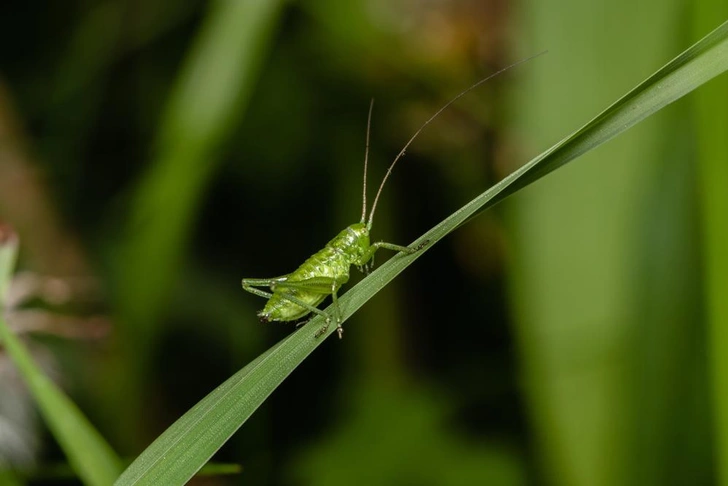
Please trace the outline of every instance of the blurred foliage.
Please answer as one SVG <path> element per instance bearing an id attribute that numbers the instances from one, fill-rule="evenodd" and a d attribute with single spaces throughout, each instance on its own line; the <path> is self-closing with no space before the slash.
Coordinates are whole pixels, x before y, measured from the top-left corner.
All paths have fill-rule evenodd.
<path id="1" fill-rule="evenodd" d="M 91 279 L 103 290 L 103 302 L 74 297 L 60 307 L 75 330 L 85 317 L 102 314 L 112 319 L 113 333 L 104 339 L 68 339 L 88 332 L 35 332 L 34 339 L 53 352 L 64 387 L 118 452 L 130 458 L 219 383 L 294 329 L 286 324 L 261 325 L 254 317 L 262 302 L 238 289 L 240 279 L 288 273 L 359 214 L 366 113 L 370 97 L 376 98 L 370 157 L 370 187 L 377 184 L 387 163 L 425 119 L 456 92 L 522 54 L 551 50 L 544 60 L 492 81 L 443 114 L 415 143 L 387 186 L 374 226 L 374 239 L 405 243 L 574 128 L 726 17 L 695 2 L 567 2 L 476 0 L 302 0 L 298 2 L 192 2 L 109 0 L 4 6 L 0 24 L 0 218 L 16 227 L 22 238 L 21 267 L 40 275 Z M 682 101 L 574 166 L 552 176 L 464 228 L 436 247 L 349 322 L 343 342 L 327 341 L 263 406 L 214 460 L 243 464 L 241 476 L 220 478 L 216 484 L 354 484 L 353 478 L 366 484 L 710 484 L 717 477 L 713 457 L 725 457 L 726 445 L 712 442 L 711 399 L 727 374 L 720 311 L 709 328 L 702 306 L 706 288 L 717 303 L 727 293 L 719 240 L 702 249 L 726 211 L 718 202 L 709 218 L 700 217 L 705 197 L 725 187 L 724 125 L 710 117 L 709 108 L 723 114 L 725 90 L 715 82 L 691 117 L 691 101 Z M 43 435 L 46 445 L 35 460 L 42 464 L 63 459 L 54 442 Z M 699 178 L 695 171 L 697 156 L 714 164 Z M 697 18 L 693 32 L 685 27 L 685 15 Z M 2 389 L 0 399 L 21 392 Z"/>
<path id="2" fill-rule="evenodd" d="M 511 203 L 513 242 L 520 256 L 513 272 L 518 335 L 535 428 L 546 455 L 543 468 L 554 483 L 569 485 L 654 484 L 706 484 L 710 477 L 709 432 L 704 330 L 694 324 L 700 317 L 699 282 L 694 169 L 690 128 L 685 122 L 689 105 L 679 102 L 602 149 L 586 155 L 579 165 L 566 169 Z M 675 34 L 686 4 L 677 0 L 621 16 L 615 3 L 600 16 L 581 16 L 568 32 L 560 24 L 563 13 L 577 14 L 588 7 L 582 2 L 562 2 L 559 9 L 540 9 L 530 22 L 533 42 L 549 42 L 551 50 L 570 52 L 581 59 L 578 67 L 566 56 L 535 67 L 534 88 L 520 99 L 529 118 L 526 133 L 545 143 L 555 139 L 634 79 L 651 71 L 650 66 L 669 58 L 683 39 Z M 599 35 L 602 30 L 620 35 Z"/>
<path id="3" fill-rule="evenodd" d="M 728 142 L 724 135 L 728 130 L 728 114 L 724 108 L 728 105 L 728 81 L 719 78 L 696 97 L 694 107 L 697 152 L 699 164 L 698 175 L 698 202 L 701 209 L 702 267 L 704 278 L 702 285 L 707 327 L 707 346 L 711 371 L 709 376 L 714 414 L 715 457 L 721 484 L 728 484 L 728 298 L 728 255 L 725 250 L 728 245 L 728 227 L 725 222 L 728 211 L 728 193 L 725 189 L 728 178 Z M 717 1 L 695 4 L 694 31 L 698 30 L 711 23 L 714 17 L 728 15 L 728 4 Z"/>
<path id="4" fill-rule="evenodd" d="M 335 427 L 333 433 L 316 447 L 302 454 L 291 469 L 291 484 L 350 485 L 444 484 L 451 485 L 496 484 L 505 486 L 526 484 L 526 470 L 516 454 L 501 440 L 495 446 L 469 438 L 462 431 L 456 432 L 448 424 L 450 412 L 446 400 L 412 386 L 392 388 L 363 387 L 356 390 L 357 395 L 351 397 L 350 417 L 345 417 L 340 428 Z M 367 458 L 358 462 L 351 462 L 352 457 Z"/>

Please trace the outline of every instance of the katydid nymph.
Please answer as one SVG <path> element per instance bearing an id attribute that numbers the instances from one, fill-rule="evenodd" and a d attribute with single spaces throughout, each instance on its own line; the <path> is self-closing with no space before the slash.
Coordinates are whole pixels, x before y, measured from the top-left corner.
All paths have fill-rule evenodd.
<path id="1" fill-rule="evenodd" d="M 397 162 L 403 157 L 407 149 L 427 125 L 458 99 L 492 78 L 539 55 L 539 54 L 514 63 L 482 79 L 458 94 L 421 125 L 393 160 L 380 184 L 370 211 L 367 216 L 367 175 L 369 144 L 373 99 L 370 104 L 367 124 L 363 182 L 362 213 L 360 222 L 348 226 L 293 272 L 279 277 L 260 279 L 242 279 L 242 289 L 268 300 L 266 304 L 257 314 L 262 322 L 277 321 L 297 321 L 312 313 L 323 316 L 326 324 L 314 334 L 318 338 L 326 332 L 332 320 L 336 321 L 338 337 L 342 338 L 343 330 L 337 293 L 342 285 L 348 282 L 352 265 L 363 271 L 368 271 L 374 255 L 379 248 L 410 254 L 420 251 L 427 245 L 426 241 L 417 246 L 403 246 L 381 241 L 370 244 L 370 234 L 377 205 L 384 186 Z M 316 307 L 330 294 L 333 301 L 334 316 Z M 270 291 L 260 290 L 267 287 Z"/>

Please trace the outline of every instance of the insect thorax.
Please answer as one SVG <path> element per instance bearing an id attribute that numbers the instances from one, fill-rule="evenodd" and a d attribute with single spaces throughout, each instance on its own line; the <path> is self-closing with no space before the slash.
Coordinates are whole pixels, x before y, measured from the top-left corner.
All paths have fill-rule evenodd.
<path id="1" fill-rule="evenodd" d="M 332 240 L 327 245 L 340 251 L 345 254 L 351 265 L 361 266 L 367 263 L 372 257 L 372 249 L 370 244 L 369 233 L 365 223 L 357 223 L 347 227 Z"/>

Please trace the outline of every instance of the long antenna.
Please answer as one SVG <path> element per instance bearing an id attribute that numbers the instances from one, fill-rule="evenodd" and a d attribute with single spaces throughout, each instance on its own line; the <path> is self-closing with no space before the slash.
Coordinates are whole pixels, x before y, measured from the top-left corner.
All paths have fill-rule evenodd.
<path id="1" fill-rule="evenodd" d="M 542 51 L 542 52 L 518 61 L 511 64 L 482 79 L 460 93 L 448 102 L 426 121 L 413 135 L 397 155 L 388 169 L 380 185 L 374 200 L 367 225 L 367 229 L 371 229 L 374 214 L 383 188 L 395 165 L 404 155 L 407 149 L 416 138 L 423 130 L 428 125 L 446 109 L 463 96 L 484 83 L 508 70 L 542 55 L 548 51 Z"/>
<path id="2" fill-rule="evenodd" d="M 368 157 L 370 138 L 370 131 L 372 111 L 373 111 L 374 98 L 371 98 L 367 122 L 366 142 L 365 151 L 364 167 L 363 182 L 363 203 L 361 223 L 364 223 L 366 219 L 366 211 L 367 181 L 367 175 Z"/>

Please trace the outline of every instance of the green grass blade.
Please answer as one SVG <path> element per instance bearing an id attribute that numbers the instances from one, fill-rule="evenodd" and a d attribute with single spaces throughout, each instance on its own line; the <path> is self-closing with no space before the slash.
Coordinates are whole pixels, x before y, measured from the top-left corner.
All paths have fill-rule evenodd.
<path id="1" fill-rule="evenodd" d="M 344 320 L 348 317 L 435 243 L 479 213 L 573 159 L 607 141 L 663 107 L 728 69 L 728 23 L 725 23 L 665 66 L 579 130 L 527 164 L 461 208 L 414 243 L 429 242 L 424 250 L 412 255 L 396 255 L 339 299 Z M 324 339 L 313 337 L 323 323 L 319 316 L 304 327 L 276 345 L 228 380 L 199 403 L 166 431 L 128 468 L 116 484 L 123 486 L 143 484 L 184 484 L 247 419 L 267 397 Z M 335 326 L 331 326 L 327 335 L 333 334 Z"/>
<path id="2" fill-rule="evenodd" d="M 197 404 L 169 428 L 133 462 L 117 481 L 116 485 L 152 485 L 157 484 L 180 485 L 185 484 L 207 461 L 268 396 L 273 390 L 311 351 L 306 345 L 290 346 L 293 334 L 268 350 L 230 378 Z M 282 356 L 291 361 L 291 366 L 280 368 L 271 365 Z M 285 355 L 280 354 L 284 349 Z"/>
<path id="3" fill-rule="evenodd" d="M 36 364 L 22 342 L 11 332 L 0 312 L 0 339 L 5 351 L 16 366 L 37 403 L 42 416 L 67 457 L 73 468 L 86 485 L 104 486 L 112 484 L 121 472 L 121 462 L 110 447 L 75 405 L 42 371 Z M 0 243 L 0 290 L 5 291 L 12 275 L 17 249 L 17 239 L 13 236 Z M 4 298 L 4 292 L 0 296 L 0 303 Z"/>

